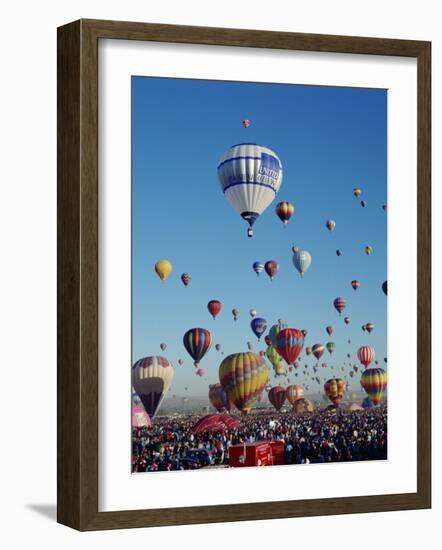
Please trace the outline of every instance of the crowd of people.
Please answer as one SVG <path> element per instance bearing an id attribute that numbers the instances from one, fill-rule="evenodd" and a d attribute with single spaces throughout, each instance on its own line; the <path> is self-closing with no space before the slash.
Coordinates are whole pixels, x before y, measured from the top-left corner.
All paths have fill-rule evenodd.
<path id="1" fill-rule="evenodd" d="M 284 442 L 284 464 L 300 464 L 387 459 L 387 408 L 382 406 L 374 408 L 350 412 L 325 410 L 302 414 L 267 412 L 260 412 L 242 417 L 239 428 L 220 432 L 193 433 L 192 429 L 199 417 L 192 415 L 183 416 L 179 418 L 156 418 L 151 428 L 133 428 L 132 441 L 132 467 L 134 472 L 196 469 L 209 466 L 229 466 L 229 449 L 231 445 L 264 441 L 280 440 Z"/>

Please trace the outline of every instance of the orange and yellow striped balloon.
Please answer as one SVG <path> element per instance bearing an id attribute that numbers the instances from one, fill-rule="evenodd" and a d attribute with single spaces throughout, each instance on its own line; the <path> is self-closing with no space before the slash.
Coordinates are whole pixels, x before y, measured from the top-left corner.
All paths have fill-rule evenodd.
<path id="1" fill-rule="evenodd" d="M 269 374 L 267 365 L 263 357 L 257 354 L 250 352 L 231 354 L 223 360 L 219 368 L 219 379 L 222 386 L 228 397 L 234 404 L 236 408 L 244 414 L 248 414 L 258 401 L 269 379 Z"/>
<path id="2" fill-rule="evenodd" d="M 341 403 L 346 392 L 346 385 L 347 387 L 346 381 L 340 378 L 334 378 L 327 381 L 324 385 L 324 390 L 326 395 L 333 404 L 337 406 Z"/>
<path id="3" fill-rule="evenodd" d="M 303 393 L 304 391 L 301 385 L 291 385 L 287 387 L 286 392 L 286 396 L 289 403 L 293 406 L 295 402 L 303 397 Z"/>
<path id="4" fill-rule="evenodd" d="M 278 203 L 275 209 L 275 211 L 277 215 L 283 223 L 285 225 L 286 225 L 294 213 L 294 206 L 292 203 L 285 201 Z"/>

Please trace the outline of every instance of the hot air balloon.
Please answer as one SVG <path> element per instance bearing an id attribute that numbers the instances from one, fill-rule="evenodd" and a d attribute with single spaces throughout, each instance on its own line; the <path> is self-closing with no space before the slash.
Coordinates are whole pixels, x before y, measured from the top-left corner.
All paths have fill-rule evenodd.
<path id="1" fill-rule="evenodd" d="M 382 208 L 386 213 L 387 211 L 387 206 L 385 203 L 383 206 L 382 204 Z"/>
<path id="2" fill-rule="evenodd" d="M 167 344 L 165 343 L 161 343 L 160 345 L 160 349 L 163 351 L 167 348 Z"/>
<path id="3" fill-rule="evenodd" d="M 331 326 L 327 326 L 326 329 L 326 331 L 330 337 L 333 333 L 333 327 Z"/>
<path id="4" fill-rule="evenodd" d="M 151 419 L 154 417 L 171 385 L 174 373 L 173 365 L 165 358 L 160 356 L 150 356 L 137 360 L 132 367 L 132 383 L 135 390 L 142 402 L 145 410 Z"/>
<path id="5" fill-rule="evenodd" d="M 339 406 L 343 399 L 346 392 L 346 383 L 343 379 L 337 378 L 333 378 L 329 380 L 324 384 L 324 391 L 328 398 L 335 406 Z"/>
<path id="6" fill-rule="evenodd" d="M 282 357 L 279 354 L 275 346 L 270 345 L 267 349 L 265 354 L 267 358 L 268 358 L 274 369 L 275 376 L 280 376 L 285 374 L 285 369 Z"/>
<path id="7" fill-rule="evenodd" d="M 366 324 L 362 325 L 361 329 L 363 329 L 361 330 L 365 332 L 366 330 L 366 325 L 364 325 Z"/>
<path id="8" fill-rule="evenodd" d="M 250 352 L 245 353 L 238 353 L 230 355 L 223 360 L 219 368 L 219 379 L 222 386 L 230 400 L 234 403 L 235 407 L 244 414 L 249 413 L 251 409 L 255 406 L 261 394 L 268 382 L 269 377 L 268 368 L 264 359 L 257 354 Z"/>
<path id="9" fill-rule="evenodd" d="M 178 359 L 179 366 L 180 364 L 181 366 L 184 362 L 184 360 L 180 358 L 181 359 Z"/>
<path id="10" fill-rule="evenodd" d="M 271 346 L 272 344 L 272 343 L 271 339 L 269 335 L 266 335 L 265 338 L 265 342 L 267 346 Z"/>
<path id="11" fill-rule="evenodd" d="M 360 282 L 357 280 L 352 280 L 351 283 L 352 288 L 355 290 L 357 290 L 360 286 Z"/>
<path id="12" fill-rule="evenodd" d="M 373 347 L 371 346 L 363 346 L 359 348 L 357 352 L 357 356 L 361 364 L 367 369 L 370 364 L 375 358 L 375 351 Z"/>
<path id="13" fill-rule="evenodd" d="M 216 344 L 215 347 L 215 348 L 218 352 L 219 350 L 220 352 L 221 346 L 220 344 Z"/>
<path id="14" fill-rule="evenodd" d="M 312 259 L 310 253 L 304 250 L 299 250 L 294 253 L 292 260 L 294 267 L 300 274 L 302 278 L 306 272 L 309 268 L 311 264 Z"/>
<path id="15" fill-rule="evenodd" d="M 344 319 L 344 323 L 347 325 L 350 324 L 351 320 L 349 317 L 345 317 Z"/>
<path id="16" fill-rule="evenodd" d="M 339 249 L 336 250 L 336 254 L 339 258 L 342 254 L 342 251 Z"/>
<path id="17" fill-rule="evenodd" d="M 257 313 L 257 310 L 253 308 L 249 310 L 249 313 L 252 318 L 256 317 Z"/>
<path id="18" fill-rule="evenodd" d="M 268 398 L 270 402 L 275 408 L 278 412 L 282 407 L 286 399 L 286 391 L 284 387 L 280 386 L 275 386 L 270 389 L 268 394 Z"/>
<path id="19" fill-rule="evenodd" d="M 369 408 L 375 407 L 372 401 L 367 397 L 362 401 L 361 405 L 364 409 Z"/>
<path id="20" fill-rule="evenodd" d="M 335 351 L 336 345 L 334 342 L 328 342 L 326 345 L 326 347 L 329 353 L 331 354 Z"/>
<path id="21" fill-rule="evenodd" d="M 299 247 L 295 245 L 294 244 L 291 248 L 293 254 L 295 254 L 299 252 Z"/>
<path id="22" fill-rule="evenodd" d="M 212 316 L 214 320 L 220 312 L 222 308 L 222 305 L 220 301 L 216 300 L 212 300 L 207 304 L 207 308 Z"/>
<path id="23" fill-rule="evenodd" d="M 235 419 L 230 416 L 223 414 L 208 414 L 197 421 L 191 429 L 193 433 L 218 432 L 222 432 L 230 430 L 237 429 L 240 425 L 239 420 Z"/>
<path id="24" fill-rule="evenodd" d="M 240 313 L 239 309 L 235 308 L 233 309 L 232 310 L 232 314 L 234 318 L 234 321 L 237 321 L 239 317 L 239 313 Z"/>
<path id="25" fill-rule="evenodd" d="M 345 298 L 341 297 L 337 297 L 334 301 L 333 303 L 335 308 L 341 316 L 342 311 L 345 309 L 347 303 Z"/>
<path id="26" fill-rule="evenodd" d="M 301 331 L 305 339 L 306 335 L 307 337 L 308 331 L 304 329 L 303 329 Z"/>
<path id="27" fill-rule="evenodd" d="M 308 357 L 312 352 L 312 347 L 306 347 L 306 348 L 305 352 Z"/>
<path id="28" fill-rule="evenodd" d="M 321 344 L 315 344 L 312 348 L 312 352 L 313 354 L 316 358 L 318 360 L 321 358 L 325 350 L 324 346 Z"/>
<path id="29" fill-rule="evenodd" d="M 279 265 L 276 261 L 272 260 L 266 262 L 264 267 L 267 274 L 270 278 L 272 280 L 276 275 L 279 269 Z"/>
<path id="30" fill-rule="evenodd" d="M 196 375 L 200 377 L 204 376 L 205 372 L 205 369 L 201 368 L 198 368 L 196 371 Z"/>
<path id="31" fill-rule="evenodd" d="M 257 337 L 259 341 L 261 337 L 265 332 L 267 328 L 267 322 L 265 319 L 256 317 L 254 318 L 253 318 L 250 325 L 253 332 Z"/>
<path id="32" fill-rule="evenodd" d="M 286 328 L 277 333 L 277 351 L 285 360 L 289 365 L 294 364 L 303 349 L 304 341 L 304 336 L 300 330 L 293 328 Z"/>
<path id="33" fill-rule="evenodd" d="M 224 409 L 231 410 L 232 403 L 231 403 L 223 389 L 220 383 L 218 383 L 209 385 L 209 400 L 215 409 L 220 412 Z M 230 408 L 227 408 L 226 404 L 230 404 Z"/>
<path id="34" fill-rule="evenodd" d="M 221 158 L 218 167 L 218 174 L 221 188 L 226 198 L 234 209 L 238 212 L 249 225 L 248 236 L 253 237 L 253 225 L 257 219 L 273 201 L 281 186 L 283 174 L 281 162 L 277 155 L 272 150 L 256 144 L 246 143 L 232 146 Z"/>
<path id="35" fill-rule="evenodd" d="M 186 332 L 183 337 L 183 344 L 189 354 L 194 360 L 195 367 L 199 367 L 199 362 L 210 349 L 212 342 L 212 335 L 208 330 L 201 328 L 193 328 Z"/>
<path id="36" fill-rule="evenodd" d="M 361 192 L 362 192 L 360 188 L 354 188 L 353 190 L 353 194 L 357 199 L 360 196 Z"/>
<path id="37" fill-rule="evenodd" d="M 302 414 L 308 412 L 313 412 L 315 409 L 312 402 L 307 399 L 301 398 L 302 399 L 297 399 L 293 404 L 293 412 L 296 414 Z"/>
<path id="38" fill-rule="evenodd" d="M 149 428 L 153 425 L 148 415 L 144 409 L 142 405 L 133 405 L 132 410 L 132 428 Z"/>
<path id="39" fill-rule="evenodd" d="M 387 292 L 388 288 L 387 290 L 388 285 L 387 281 L 384 281 L 383 285 L 382 283 L 382 289 L 385 295 L 387 295 Z"/>
<path id="40" fill-rule="evenodd" d="M 242 121 L 242 125 L 244 128 L 248 128 L 251 124 L 251 121 L 248 119 L 243 119 Z"/>
<path id="41" fill-rule="evenodd" d="M 382 398 L 385 389 L 387 385 L 387 374 L 385 370 L 381 368 L 378 367 L 374 368 L 366 369 L 363 373 L 361 377 L 361 385 L 366 392 L 368 397 L 372 401 L 374 405 L 378 405 Z"/>
<path id="42" fill-rule="evenodd" d="M 365 208 L 367 205 L 367 201 L 363 200 L 362 199 L 361 203 L 360 203 L 363 208 Z"/>
<path id="43" fill-rule="evenodd" d="M 172 271 L 172 265 L 170 261 L 165 259 L 161 259 L 163 260 L 158 260 L 155 264 L 154 268 L 156 273 L 163 282 L 167 279 Z"/>
<path id="44" fill-rule="evenodd" d="M 366 245 L 364 250 L 367 255 L 371 255 L 373 251 L 372 247 L 368 245 Z"/>
<path id="45" fill-rule="evenodd" d="M 270 328 L 268 336 L 269 336 L 270 340 L 270 344 L 267 345 L 270 345 L 277 346 L 277 336 L 280 331 L 286 328 L 288 328 L 288 325 L 280 320 Z"/>
<path id="46" fill-rule="evenodd" d="M 280 220 L 282 221 L 285 226 L 288 222 L 294 213 L 294 206 L 292 203 L 285 201 L 278 203 L 275 209 L 275 211 Z"/>
<path id="47" fill-rule="evenodd" d="M 292 385 L 287 387 L 286 392 L 286 397 L 289 403 L 293 406 L 296 400 L 300 399 L 303 397 L 304 391 L 301 385 Z"/>
<path id="48" fill-rule="evenodd" d="M 374 330 L 375 326 L 373 323 L 368 323 L 365 325 L 366 331 L 370 333 Z"/>
<path id="49" fill-rule="evenodd" d="M 191 275 L 188 273 L 183 273 L 181 276 L 181 280 L 184 285 L 184 286 L 188 286 L 190 283 L 192 279 Z"/>
<path id="50" fill-rule="evenodd" d="M 326 228 L 331 232 L 335 229 L 336 223 L 334 220 L 327 220 L 326 223 Z"/>
<path id="51" fill-rule="evenodd" d="M 264 265 L 263 263 L 259 261 L 255 261 L 252 266 L 253 269 L 257 275 L 258 276 L 264 269 Z"/>
<path id="52" fill-rule="evenodd" d="M 252 344 L 249 340 L 247 343 L 248 350 L 252 350 L 253 348 Z"/>

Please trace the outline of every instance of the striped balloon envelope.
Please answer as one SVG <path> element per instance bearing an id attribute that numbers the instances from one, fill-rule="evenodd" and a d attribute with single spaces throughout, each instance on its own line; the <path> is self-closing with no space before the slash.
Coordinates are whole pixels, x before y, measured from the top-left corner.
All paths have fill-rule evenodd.
<path id="1" fill-rule="evenodd" d="M 293 411 L 295 414 L 299 414 L 307 412 L 313 412 L 314 410 L 314 406 L 312 402 L 311 401 L 304 398 L 303 398 L 296 400 L 293 404 Z"/>
<path id="2" fill-rule="evenodd" d="M 271 149 L 254 143 L 242 143 L 230 147 L 218 162 L 218 174 L 221 188 L 226 198 L 231 205 L 249 225 L 248 236 L 253 236 L 253 225 L 257 219 L 273 201 L 282 183 L 283 173 L 281 161 Z"/>
<path id="3" fill-rule="evenodd" d="M 145 410 L 151 419 L 153 418 L 160 406 L 163 399 L 170 387 L 174 376 L 174 369 L 172 364 L 165 358 L 161 356 L 150 356 L 141 359 L 135 362 L 132 368 L 132 383 L 135 391 L 140 398 Z"/>
<path id="4" fill-rule="evenodd" d="M 193 328 L 186 332 L 183 337 L 183 344 L 189 354 L 194 360 L 195 367 L 199 367 L 199 362 L 210 349 L 212 342 L 212 335 L 208 330 L 201 328 Z"/>
<path id="5" fill-rule="evenodd" d="M 289 365 L 295 363 L 299 356 L 303 348 L 304 342 L 304 335 L 299 329 L 291 328 L 286 328 L 277 333 L 277 351 L 285 360 Z"/>
<path id="6" fill-rule="evenodd" d="M 302 398 L 304 393 L 302 386 L 298 385 L 291 385 L 287 387 L 286 392 L 286 396 L 289 403 L 293 406 L 295 402 L 297 400 Z"/>
<path id="7" fill-rule="evenodd" d="M 374 368 L 366 369 L 363 373 L 361 377 L 361 385 L 366 392 L 368 397 L 374 405 L 378 405 L 381 400 L 387 385 L 387 374 L 385 370 L 381 368 L 378 367 Z"/>
<path id="8" fill-rule="evenodd" d="M 375 358 L 375 349 L 371 346 L 362 346 L 358 349 L 357 354 L 357 356 L 361 364 L 366 368 L 368 368 L 368 367 Z"/>
<path id="9" fill-rule="evenodd" d="M 311 349 L 313 354 L 316 358 L 318 360 L 321 358 L 324 353 L 325 349 L 325 347 L 321 344 L 318 343 L 318 344 L 313 345 Z"/>
<path id="10" fill-rule="evenodd" d="M 291 203 L 287 201 L 283 201 L 283 202 L 278 203 L 275 209 L 275 211 L 280 220 L 282 221 L 285 226 L 288 222 L 294 213 L 294 205 Z"/>
<path id="11" fill-rule="evenodd" d="M 232 401 L 236 408 L 244 414 L 248 414 L 255 406 L 259 399 L 263 390 L 268 383 L 269 377 L 268 367 L 263 357 L 252 352 L 244 352 L 230 355 L 223 360 L 219 368 L 219 379 L 221 384 L 229 399 Z"/>
<path id="12" fill-rule="evenodd" d="M 281 386 L 275 386 L 270 389 L 268 394 L 268 398 L 270 402 L 274 407 L 278 412 L 282 407 L 286 399 L 286 389 Z"/>
<path id="13" fill-rule="evenodd" d="M 347 302 L 345 298 L 341 297 L 337 297 L 334 301 L 333 303 L 335 308 L 339 313 L 341 316 L 342 311 L 345 309 Z"/>

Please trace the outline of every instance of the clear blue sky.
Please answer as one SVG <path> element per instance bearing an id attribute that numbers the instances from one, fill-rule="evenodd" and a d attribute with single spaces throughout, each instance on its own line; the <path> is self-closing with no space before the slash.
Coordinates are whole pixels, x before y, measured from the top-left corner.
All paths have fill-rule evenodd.
<path id="1" fill-rule="evenodd" d="M 133 362 L 142 356 L 164 354 L 176 367 L 171 393 L 182 396 L 186 385 L 190 396 L 206 396 L 208 384 L 218 382 L 218 365 L 226 355 L 247 350 L 247 340 L 253 343 L 255 352 L 263 348 L 250 329 L 249 308 L 253 308 L 272 325 L 279 318 L 297 328 L 309 330 L 305 345 L 335 341 L 337 350 L 331 357 L 326 350 L 322 360 L 334 365 L 334 370 L 318 370 L 318 374 L 341 375 L 340 368 L 350 352 L 355 363 L 357 347 L 370 342 L 375 348 L 380 367 L 387 352 L 387 300 L 380 287 L 387 276 L 386 214 L 381 207 L 387 202 L 387 90 L 132 77 L 132 87 Z M 246 238 L 246 223 L 222 195 L 217 176 L 217 161 L 231 145 L 243 142 L 256 142 L 277 152 L 285 173 L 278 196 L 254 225 L 254 238 Z M 200 365 L 206 369 L 205 380 L 196 376 L 192 361 L 182 345 L 182 335 L 193 326 L 207 328 L 225 353 L 223 357 L 213 346 Z M 291 247 L 294 243 L 312 254 L 312 265 L 303 280 L 293 267 Z M 258 278 L 252 269 L 253 261 L 278 260 L 281 269 L 272 283 L 264 272 Z M 273 210 L 281 199 L 294 203 L 296 212 L 285 229 Z M 172 261 L 174 271 L 164 284 L 154 272 L 154 263 L 163 257 Z M 219 299 L 224 307 L 215 322 L 205 308 L 210 299 Z M 335 311 L 332 300 L 341 295 L 349 301 L 342 317 Z M 188 287 L 184 287 L 179 276 L 186 271 L 194 278 Z M 313 375 L 314 356 L 302 357 L 301 364 L 309 363 L 309 376 Z M 377 326 L 371 336 L 360 329 L 368 321 Z M 318 384 L 290 375 L 291 383 L 308 383 L 313 390 Z M 324 226 L 327 219 L 335 219 L 336 229 L 330 234 Z M 231 308 L 240 308 L 240 320 L 234 323 Z M 359 389 L 359 374 L 350 380 L 352 389 Z M 354 186 L 364 191 L 358 201 L 352 194 Z M 247 130 L 240 124 L 245 117 L 253 122 Z M 362 286 L 355 292 L 350 284 L 356 278 Z M 374 248 L 371 257 L 363 253 L 366 244 Z M 336 330 L 331 338 L 324 330 L 328 324 Z M 347 327 L 343 321 L 344 314 L 352 319 Z M 168 346 L 163 354 L 159 346 L 162 341 Z M 365 209 L 360 206 L 360 199 L 368 201 Z M 178 366 L 178 358 L 186 359 L 183 366 Z M 339 247 L 344 255 L 337 257 L 335 252 Z"/>

